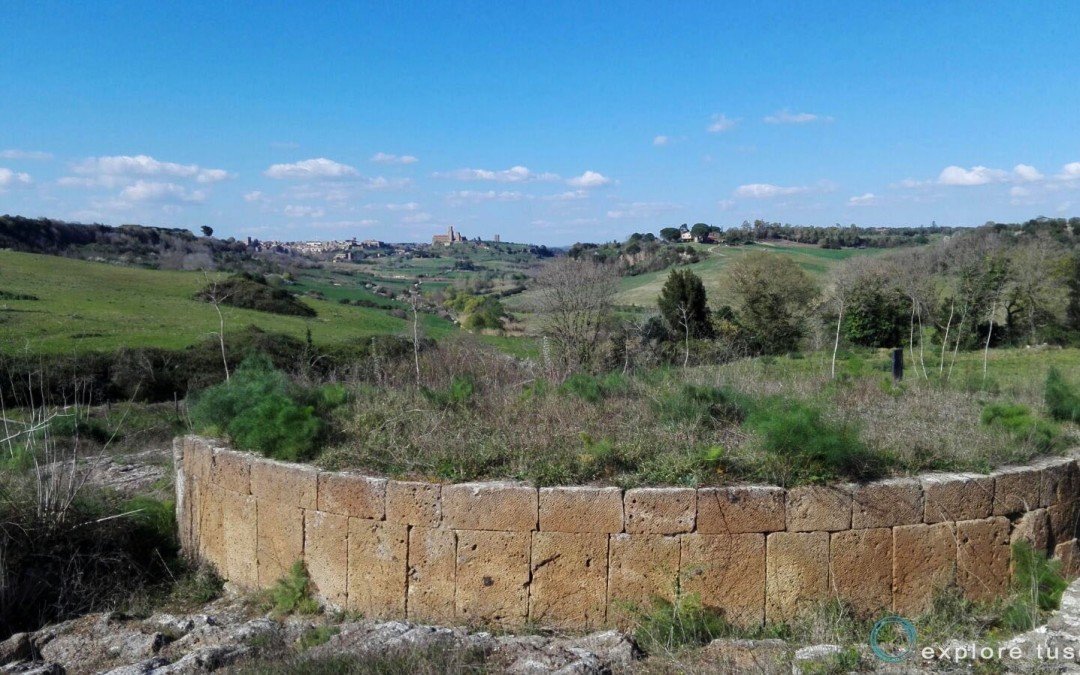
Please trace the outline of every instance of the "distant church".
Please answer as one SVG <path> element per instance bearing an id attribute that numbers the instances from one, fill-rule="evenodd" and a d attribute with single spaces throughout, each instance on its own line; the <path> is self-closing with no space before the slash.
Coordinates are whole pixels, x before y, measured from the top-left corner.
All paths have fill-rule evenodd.
<path id="1" fill-rule="evenodd" d="M 443 244 L 445 247 L 455 243 L 465 242 L 465 238 L 462 234 L 454 230 L 453 226 L 448 226 L 447 234 L 443 235 L 434 235 L 432 238 L 432 245 Z"/>

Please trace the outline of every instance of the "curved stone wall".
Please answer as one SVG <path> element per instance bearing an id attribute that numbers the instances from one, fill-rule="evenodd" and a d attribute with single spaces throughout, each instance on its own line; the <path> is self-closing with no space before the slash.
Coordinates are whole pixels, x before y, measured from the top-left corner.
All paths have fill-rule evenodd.
<path id="1" fill-rule="evenodd" d="M 1074 458 L 1056 458 L 991 474 L 936 474 L 864 484 L 784 489 L 775 487 L 665 488 L 532 487 L 510 483 L 435 484 L 391 480 L 275 462 L 215 445 L 214 440 L 189 435 L 175 440 L 177 510 L 182 545 L 188 554 L 214 564 L 223 577 L 244 588 L 271 586 L 298 559 L 304 560 L 320 597 L 331 606 L 362 612 L 365 616 L 430 622 L 517 625 L 532 622 L 551 627 L 582 629 L 624 624 L 629 603 L 648 604 L 654 596 L 671 598 L 677 590 L 698 593 L 704 605 L 722 610 L 731 622 L 746 625 L 788 620 L 824 600 L 840 597 L 867 616 L 890 612 L 913 617 L 928 608 L 935 593 L 954 584 L 970 598 L 988 598 L 1006 592 L 1010 576 L 1010 544 L 1022 538 L 1062 559 L 1073 576 L 1080 561 L 1076 540 L 1080 503 L 1080 471 Z"/>

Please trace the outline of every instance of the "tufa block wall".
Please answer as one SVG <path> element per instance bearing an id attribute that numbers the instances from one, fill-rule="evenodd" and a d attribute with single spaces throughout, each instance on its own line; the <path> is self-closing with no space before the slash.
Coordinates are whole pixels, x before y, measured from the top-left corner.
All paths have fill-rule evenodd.
<path id="1" fill-rule="evenodd" d="M 935 593 L 953 585 L 972 598 L 992 598 L 1008 591 L 1011 543 L 1022 540 L 1064 560 L 1071 574 L 1080 573 L 1080 471 L 1074 458 L 1055 458 L 990 474 L 938 474 L 864 484 L 786 489 L 760 486 L 693 488 L 534 487 L 504 482 L 446 485 L 390 480 L 276 462 L 216 445 L 214 440 L 190 435 L 174 440 L 179 537 L 187 555 L 212 563 L 221 575 L 240 587 L 268 588 L 301 558 L 323 603 L 373 616 L 426 622 L 548 626 L 565 630 L 627 625 L 636 607 L 646 607 L 657 597 L 672 599 L 679 588 L 742 627 L 792 619 L 825 601 L 840 597 L 865 617 L 891 612 L 914 617 L 929 608 Z"/>

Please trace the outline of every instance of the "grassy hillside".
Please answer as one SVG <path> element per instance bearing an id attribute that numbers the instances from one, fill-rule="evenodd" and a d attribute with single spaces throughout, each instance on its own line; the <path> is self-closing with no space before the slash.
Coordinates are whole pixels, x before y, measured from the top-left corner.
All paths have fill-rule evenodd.
<path id="1" fill-rule="evenodd" d="M 211 305 L 195 300 L 193 295 L 207 283 L 202 273 L 151 270 L 0 250 L 0 291 L 16 296 L 31 295 L 39 299 L 0 299 L 0 349 L 11 351 L 28 347 L 36 352 L 61 352 L 114 349 L 121 346 L 183 348 L 218 330 L 218 316 Z M 313 340 L 322 345 L 378 334 L 411 332 L 411 322 L 390 316 L 385 310 L 339 304 L 336 300 L 345 297 L 372 298 L 362 285 L 346 278 L 305 283 L 302 289 L 328 291 L 326 301 L 306 297 L 300 300 L 317 311 L 316 318 L 282 316 L 223 306 L 226 333 L 250 325 L 303 338 L 310 327 Z M 453 325 L 434 316 L 423 316 L 425 334 L 436 338 L 456 330 Z"/>
<path id="2" fill-rule="evenodd" d="M 698 245 L 710 254 L 704 260 L 686 267 L 702 278 L 709 298 L 710 305 L 714 307 L 733 303 L 734 299 L 728 286 L 724 270 L 731 262 L 753 251 L 767 250 L 790 257 L 809 274 L 823 282 L 830 270 L 843 260 L 860 255 L 878 255 L 886 249 L 825 249 L 814 246 L 791 244 L 755 244 L 746 246 Z M 616 299 L 619 304 L 653 307 L 671 270 L 663 271 L 623 278 L 621 282 L 621 289 Z"/>

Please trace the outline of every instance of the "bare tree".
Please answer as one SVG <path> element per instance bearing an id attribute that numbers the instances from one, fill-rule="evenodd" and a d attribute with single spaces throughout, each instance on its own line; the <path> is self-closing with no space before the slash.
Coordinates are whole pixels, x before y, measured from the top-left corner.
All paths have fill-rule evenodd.
<path id="1" fill-rule="evenodd" d="M 593 363 L 612 312 L 613 300 L 617 287 L 617 277 L 612 267 L 589 260 L 561 257 L 548 262 L 537 274 L 535 281 L 537 291 L 533 301 L 533 309 L 541 317 L 544 333 L 554 345 L 562 366 L 566 371 L 588 367 Z"/>
<path id="2" fill-rule="evenodd" d="M 415 382 L 418 389 L 421 385 L 419 353 L 418 306 L 421 298 L 420 291 L 421 281 L 417 280 L 413 287 L 409 291 L 409 302 L 412 309 L 413 321 L 413 343 L 415 374 Z"/>
<path id="3" fill-rule="evenodd" d="M 202 294 L 212 305 L 217 313 L 219 318 L 219 330 L 217 334 L 219 339 L 220 347 L 227 383 L 230 379 L 230 374 L 226 354 L 224 335 L 224 320 L 220 305 L 232 295 L 232 291 L 226 291 L 220 287 L 219 279 L 210 280 L 208 275 L 204 270 L 203 274 L 206 281 L 207 285 Z"/>

